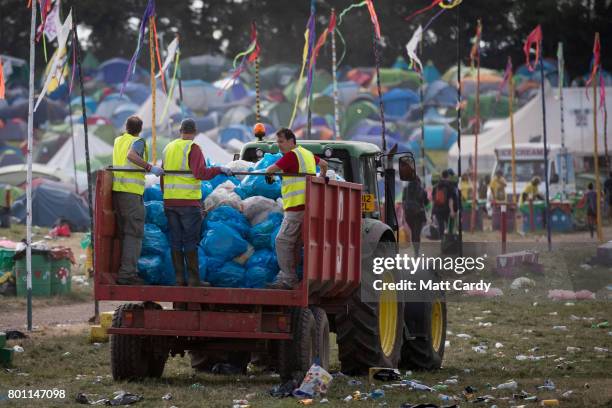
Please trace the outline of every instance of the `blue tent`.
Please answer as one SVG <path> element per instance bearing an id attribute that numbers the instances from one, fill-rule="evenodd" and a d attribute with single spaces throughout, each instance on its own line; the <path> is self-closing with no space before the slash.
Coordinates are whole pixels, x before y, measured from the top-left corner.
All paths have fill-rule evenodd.
<path id="1" fill-rule="evenodd" d="M 455 107 L 457 103 L 457 90 L 444 81 L 438 80 L 428 84 L 423 97 L 425 106 Z"/>
<path id="2" fill-rule="evenodd" d="M 409 65 L 402 56 L 398 56 L 392 66 L 392 68 L 405 70 L 409 70 L 410 69 Z"/>
<path id="3" fill-rule="evenodd" d="M 451 127 L 447 125 L 424 125 L 425 135 L 425 150 L 447 150 L 458 140 L 457 132 Z M 410 141 L 419 143 L 421 139 L 421 128 L 416 128 L 411 135 Z"/>
<path id="4" fill-rule="evenodd" d="M 141 105 L 146 102 L 149 97 L 151 93 L 150 86 L 140 83 L 128 82 L 125 87 L 124 94 L 128 96 L 130 100 L 139 105 Z M 121 86 L 120 83 L 117 87 L 117 91 L 119 92 Z M 162 92 L 161 87 L 157 92 Z"/>
<path id="5" fill-rule="evenodd" d="M 550 84 L 555 87 L 558 86 L 559 81 L 559 77 L 558 66 L 557 60 L 545 58 L 541 61 L 543 62 L 544 73 L 545 77 L 549 80 Z M 539 62 L 534 71 L 530 72 L 525 63 L 516 69 L 515 75 L 524 77 L 528 80 L 535 81 L 541 81 Z M 565 70 L 564 79 L 564 85 L 569 85 L 569 74 Z"/>
<path id="6" fill-rule="evenodd" d="M 98 67 L 97 78 L 98 79 L 108 84 L 119 84 L 124 81 L 129 64 L 128 60 L 121 58 L 113 58 L 115 59 L 110 59 L 104 62 Z M 149 77 L 148 76 L 147 72 L 136 64 L 136 71 L 131 77 L 131 81 L 141 81 Z"/>
<path id="7" fill-rule="evenodd" d="M 433 64 L 430 60 L 425 67 L 423 69 L 423 76 L 425 80 L 428 84 L 433 82 L 436 81 L 440 80 L 441 76 L 440 72 L 438 70 Z"/>
<path id="8" fill-rule="evenodd" d="M 404 116 L 408 111 L 411 105 L 419 102 L 419 96 L 414 92 L 410 90 L 397 88 L 391 90 L 383 95 L 383 99 L 385 111 L 385 114 L 391 118 L 398 118 Z"/>
<path id="9" fill-rule="evenodd" d="M 126 103 L 116 107 L 112 114 L 110 119 L 113 125 L 117 129 L 122 129 L 128 117 L 136 113 L 139 109 L 139 105 L 131 103 Z"/>
<path id="10" fill-rule="evenodd" d="M 87 116 L 93 115 L 97 108 L 97 104 L 96 102 L 92 97 L 86 96 L 85 99 L 85 105 L 87 112 Z M 80 108 L 81 106 L 81 96 L 73 98 L 70 102 L 71 106 Z"/>

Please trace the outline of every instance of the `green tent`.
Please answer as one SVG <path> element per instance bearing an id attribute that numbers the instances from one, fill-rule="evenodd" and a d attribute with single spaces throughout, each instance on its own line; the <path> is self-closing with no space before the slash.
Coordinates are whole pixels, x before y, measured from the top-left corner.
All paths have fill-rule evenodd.
<path id="1" fill-rule="evenodd" d="M 269 118 L 270 121 L 273 126 L 278 127 L 287 126 L 291 117 L 293 107 L 291 103 L 285 102 L 263 102 L 261 114 L 265 117 Z"/>
<path id="2" fill-rule="evenodd" d="M 375 104 L 368 100 L 357 100 L 350 104 L 347 108 L 345 113 L 341 117 L 341 124 L 342 134 L 346 134 L 348 130 L 362 119 L 365 119 L 374 116 L 378 115 L 379 109 Z"/>
<path id="3" fill-rule="evenodd" d="M 332 97 L 328 95 L 322 94 L 313 95 L 311 107 L 312 113 L 322 116 L 330 115 L 333 116 L 334 114 L 334 102 Z M 306 98 L 303 98 L 301 102 L 301 107 L 303 111 L 307 111 L 307 104 Z"/>
<path id="4" fill-rule="evenodd" d="M 330 74 L 326 71 L 319 70 L 315 72 L 313 79 L 312 87 L 312 91 L 313 95 L 319 93 L 323 92 L 332 82 L 332 78 Z M 296 89 L 298 83 L 297 78 L 284 88 L 283 93 L 285 97 L 288 101 L 293 102 L 295 101 Z M 306 72 L 300 85 L 302 85 L 301 96 L 304 96 L 306 81 Z"/>
<path id="5" fill-rule="evenodd" d="M 82 68 L 85 70 L 90 70 L 92 71 L 97 69 L 100 64 L 99 60 L 94 56 L 92 52 L 87 52 L 83 60 L 82 64 Z"/>
<path id="6" fill-rule="evenodd" d="M 396 68 L 380 68 L 380 80 L 381 86 L 386 87 L 396 87 L 400 86 L 409 88 L 414 89 L 418 88 L 420 81 L 418 74 L 416 72 L 408 71 Z M 376 85 L 376 78 L 374 78 L 370 84 Z"/>
<path id="7" fill-rule="evenodd" d="M 265 90 L 274 89 L 283 89 L 298 77 L 300 66 L 293 64 L 277 64 L 261 69 L 260 74 L 260 87 Z"/>
<path id="8" fill-rule="evenodd" d="M 505 96 L 500 96 L 499 101 L 497 99 L 497 95 L 491 94 L 486 95 L 480 95 L 480 115 L 483 120 L 497 118 L 505 118 L 509 116 L 509 99 Z M 475 95 L 467 97 L 468 105 L 462 112 L 462 119 L 467 124 L 471 119 L 475 117 Z M 515 103 L 512 110 L 516 111 L 517 107 Z"/>

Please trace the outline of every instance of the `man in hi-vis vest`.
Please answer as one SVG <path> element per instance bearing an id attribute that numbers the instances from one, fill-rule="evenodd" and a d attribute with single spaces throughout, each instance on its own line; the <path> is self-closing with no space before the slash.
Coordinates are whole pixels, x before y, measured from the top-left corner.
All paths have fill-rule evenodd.
<path id="1" fill-rule="evenodd" d="M 146 282 L 137 275 L 137 264 L 141 253 L 142 239 L 144 234 L 145 212 L 143 197 L 145 186 L 145 173 L 141 171 L 132 171 L 126 172 L 114 171 L 112 189 L 113 207 L 117 216 L 117 226 L 122 245 L 121 265 L 118 274 L 117 284 L 126 285 L 140 285 Z M 113 156 L 113 168 L 142 169 L 159 177 L 164 173 L 161 168 L 148 163 L 148 155 L 146 143 L 139 135 L 142 130 L 142 120 L 136 116 L 130 116 L 125 123 L 126 133 L 114 139 Z"/>
<path id="2" fill-rule="evenodd" d="M 284 217 L 278 234 L 275 241 L 277 258 L 280 270 L 275 281 L 266 287 L 272 289 L 293 289 L 298 282 L 297 271 L 297 262 L 300 257 L 302 242 L 302 228 L 305 205 L 305 197 L 306 181 L 305 177 L 291 177 L 283 176 L 281 189 L 284 209 Z M 315 156 L 309 151 L 296 144 L 296 137 L 290 129 L 283 128 L 276 133 L 279 150 L 285 155 L 274 164 L 266 169 L 266 173 L 275 173 L 281 171 L 288 173 L 303 173 L 316 174 L 316 165 L 318 164 L 321 170 L 320 174 L 324 176 L 328 167 L 327 162 Z"/>
<path id="3" fill-rule="evenodd" d="M 198 245 L 200 240 L 202 219 L 201 206 L 202 195 L 201 188 L 201 180 L 208 180 L 221 173 L 228 176 L 232 175 L 231 169 L 224 167 L 213 167 L 207 168 L 203 154 L 200 148 L 194 141 L 196 134 L 196 123 L 191 119 L 184 119 L 181 124 L 180 130 L 181 136 L 168 144 L 164 150 L 162 166 L 167 173 L 162 177 L 162 185 L 165 211 L 168 221 L 172 259 L 176 276 L 177 286 L 185 286 L 184 266 L 186 260 L 189 286 L 200 286 L 199 272 Z M 189 171 L 189 174 L 172 174 L 171 171 Z"/>

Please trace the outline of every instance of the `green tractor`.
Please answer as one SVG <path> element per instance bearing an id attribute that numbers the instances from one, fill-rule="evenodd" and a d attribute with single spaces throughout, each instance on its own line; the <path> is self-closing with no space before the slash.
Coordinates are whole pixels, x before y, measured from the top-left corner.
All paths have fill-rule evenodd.
<path id="1" fill-rule="evenodd" d="M 366 287 L 354 292 L 352 296 L 339 302 L 333 314 L 328 313 L 330 330 L 336 333 L 342 372 L 350 375 L 367 373 L 370 367 L 385 367 L 428 370 L 440 368 L 444 352 L 447 322 L 446 303 L 442 300 L 427 302 L 411 302 L 398 299 L 398 293 L 393 291 L 371 291 L 376 298 L 364 297 Z M 395 211 L 395 179 L 394 156 L 399 156 L 397 165 L 401 181 L 411 180 L 415 175 L 414 159 L 411 153 L 383 153 L 379 147 L 370 143 L 351 141 L 300 140 L 298 144 L 329 162 L 329 168 L 346 181 L 362 184 L 362 274 L 371 273 L 372 259 L 376 256 L 394 256 L 399 249 L 397 241 L 398 222 Z M 258 161 L 266 153 L 278 153 L 278 147 L 274 141 L 257 141 L 244 144 L 239 158 L 253 162 Z M 384 192 L 379 192 L 378 177 L 384 178 Z M 383 281 L 397 280 L 396 276 L 384 274 Z M 389 248 L 393 248 L 393 254 L 389 254 Z"/>

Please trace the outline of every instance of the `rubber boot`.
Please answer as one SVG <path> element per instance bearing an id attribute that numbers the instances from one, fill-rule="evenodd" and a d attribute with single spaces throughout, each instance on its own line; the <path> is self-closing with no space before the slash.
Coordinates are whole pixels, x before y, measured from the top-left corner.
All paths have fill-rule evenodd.
<path id="1" fill-rule="evenodd" d="M 186 282 L 185 283 L 184 270 L 185 270 L 184 265 L 185 260 L 183 250 L 173 250 L 171 251 L 171 255 L 176 278 L 176 286 L 185 286 Z M 175 309 L 182 310 L 186 310 L 187 304 L 184 302 L 175 302 L 174 305 Z"/>
<path id="2" fill-rule="evenodd" d="M 173 250 L 171 251 L 171 255 L 176 278 L 176 286 L 185 286 L 186 282 L 184 276 L 184 258 L 185 260 L 184 254 L 182 250 Z"/>
<path id="3" fill-rule="evenodd" d="M 199 271 L 199 267 L 198 250 L 193 251 L 185 252 L 187 262 L 188 280 L 188 285 L 193 287 L 204 286 L 210 286 L 209 282 L 200 282 Z"/>

